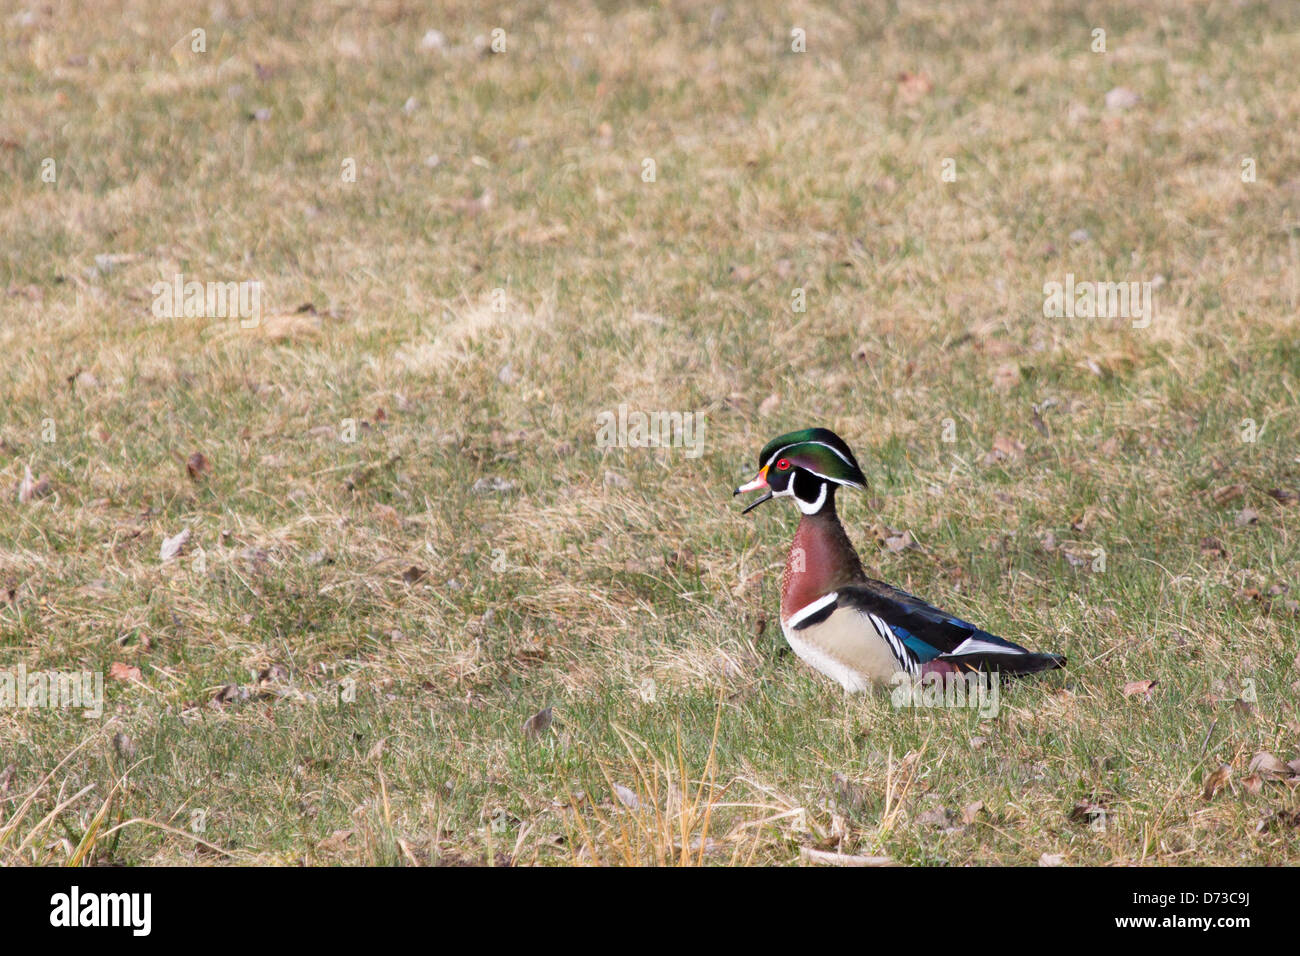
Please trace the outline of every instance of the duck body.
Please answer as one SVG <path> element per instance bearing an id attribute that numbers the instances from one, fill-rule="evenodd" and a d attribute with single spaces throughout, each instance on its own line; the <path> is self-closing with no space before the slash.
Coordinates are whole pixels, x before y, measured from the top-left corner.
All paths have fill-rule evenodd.
<path id="1" fill-rule="evenodd" d="M 1066 659 L 1060 655 L 1036 653 L 981 629 L 888 584 L 868 577 L 835 509 L 835 492 L 839 486 L 865 487 L 865 480 L 845 442 L 826 429 L 810 429 L 775 438 L 761 453 L 759 478 L 738 489 L 737 493 L 767 488 L 768 494 L 750 507 L 774 497 L 793 497 L 802 513 L 782 576 L 780 619 L 784 636 L 798 657 L 851 693 L 894 686 L 902 679 L 920 680 L 928 675 L 978 671 L 1024 674 L 1062 667 Z"/>

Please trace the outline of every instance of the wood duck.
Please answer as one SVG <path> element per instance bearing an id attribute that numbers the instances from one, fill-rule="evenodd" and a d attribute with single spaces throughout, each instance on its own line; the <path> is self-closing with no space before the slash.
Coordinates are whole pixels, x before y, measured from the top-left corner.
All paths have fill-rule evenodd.
<path id="1" fill-rule="evenodd" d="M 802 514 L 788 557 L 782 580 L 780 619 L 783 633 L 798 657 L 851 692 L 895 685 L 901 678 L 922 679 L 927 675 L 979 671 L 1025 674 L 1064 667 L 1064 656 L 1034 652 L 986 632 L 888 584 L 868 578 L 835 510 L 835 494 L 839 486 L 865 489 L 867 482 L 851 450 L 841 438 L 825 428 L 813 428 L 781 435 L 761 449 L 758 476 L 735 490 L 734 495 L 765 489 L 765 494 L 744 509 L 744 514 L 771 498 L 792 497 Z"/>

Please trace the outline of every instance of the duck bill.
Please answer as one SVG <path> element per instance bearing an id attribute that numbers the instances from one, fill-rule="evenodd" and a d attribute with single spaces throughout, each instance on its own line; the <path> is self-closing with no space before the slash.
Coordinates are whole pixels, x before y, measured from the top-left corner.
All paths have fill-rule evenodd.
<path id="1" fill-rule="evenodd" d="M 765 494 L 751 503 L 741 512 L 745 515 L 774 496 L 766 481 L 767 467 L 765 466 L 752 481 L 742 485 L 735 489 L 733 496 L 760 490 L 765 490 Z"/>

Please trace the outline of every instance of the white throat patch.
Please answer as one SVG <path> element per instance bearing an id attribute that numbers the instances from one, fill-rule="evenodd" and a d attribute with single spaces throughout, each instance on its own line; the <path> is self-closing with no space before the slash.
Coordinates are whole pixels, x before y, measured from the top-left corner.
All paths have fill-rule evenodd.
<path id="1" fill-rule="evenodd" d="M 818 513 L 825 503 L 828 492 L 828 483 L 822 482 L 820 486 L 820 490 L 818 498 L 813 502 L 806 502 L 797 495 L 793 494 L 792 487 L 791 492 L 802 513 L 806 515 L 810 515 Z"/>

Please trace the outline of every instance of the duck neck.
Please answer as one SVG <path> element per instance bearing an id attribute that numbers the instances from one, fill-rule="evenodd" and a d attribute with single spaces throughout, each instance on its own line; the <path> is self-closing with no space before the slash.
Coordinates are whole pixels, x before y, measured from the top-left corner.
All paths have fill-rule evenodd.
<path id="1" fill-rule="evenodd" d="M 810 514 L 803 514 L 788 555 L 782 583 L 781 612 L 782 620 L 818 598 L 840 587 L 864 580 L 865 576 L 859 558 L 838 517 L 834 501 L 835 486 L 827 486 L 826 500 L 820 509 Z"/>

